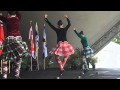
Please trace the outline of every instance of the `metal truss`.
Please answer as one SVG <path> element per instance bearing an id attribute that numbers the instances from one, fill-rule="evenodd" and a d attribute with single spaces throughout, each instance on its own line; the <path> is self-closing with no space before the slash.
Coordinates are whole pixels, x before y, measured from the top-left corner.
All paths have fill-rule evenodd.
<path id="1" fill-rule="evenodd" d="M 108 31 L 98 40 L 90 47 L 93 49 L 94 52 L 94 56 L 96 54 L 102 49 L 110 42 L 111 42 L 112 39 L 116 37 L 114 36 L 117 36 L 119 34 L 120 30 L 120 21 L 119 21 Z"/>

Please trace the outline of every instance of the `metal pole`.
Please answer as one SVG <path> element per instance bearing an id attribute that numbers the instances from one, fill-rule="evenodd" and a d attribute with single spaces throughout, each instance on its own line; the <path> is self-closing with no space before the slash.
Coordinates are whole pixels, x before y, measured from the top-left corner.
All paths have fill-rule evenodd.
<path id="1" fill-rule="evenodd" d="M 2 59 L 1 61 L 1 75 L 2 73 Z"/>
<path id="2" fill-rule="evenodd" d="M 32 70 L 32 55 L 31 57 L 31 72 Z"/>
<path id="3" fill-rule="evenodd" d="M 38 55 L 38 47 L 37 49 L 37 57 L 36 55 L 37 59 L 37 65 L 39 71 L 39 66 Z"/>
<path id="4" fill-rule="evenodd" d="M 44 60 L 44 71 L 45 69 L 45 58 Z"/>

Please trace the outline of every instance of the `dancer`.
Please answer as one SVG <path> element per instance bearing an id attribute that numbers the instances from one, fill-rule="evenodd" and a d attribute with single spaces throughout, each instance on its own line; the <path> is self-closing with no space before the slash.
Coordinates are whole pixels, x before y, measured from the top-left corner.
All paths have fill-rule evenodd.
<path id="1" fill-rule="evenodd" d="M 82 46 L 83 46 L 83 50 L 81 54 L 82 54 L 82 69 L 84 70 L 84 74 L 85 73 L 89 70 L 87 64 L 86 59 L 93 56 L 93 51 L 90 47 L 86 36 L 85 36 L 83 31 L 82 30 L 79 34 L 76 29 L 77 28 L 73 28 L 73 29 L 76 34 L 81 40 Z"/>
<path id="2" fill-rule="evenodd" d="M 59 20 L 57 24 L 58 24 L 58 28 L 57 28 L 51 24 L 49 20 L 48 21 L 48 16 L 46 13 L 44 17 L 45 19 L 45 20 L 52 29 L 56 32 L 57 36 L 57 44 L 50 52 L 51 54 L 55 54 L 55 58 L 59 66 L 60 70 L 60 77 L 62 75 L 65 70 L 64 71 L 64 67 L 68 59 L 71 54 L 74 54 L 74 50 L 72 45 L 70 45 L 67 41 L 66 34 L 67 36 L 67 31 L 71 25 L 70 21 L 67 15 L 64 15 L 64 16 L 67 20 L 68 24 L 65 28 L 63 25 L 63 24 L 62 20 Z M 62 56 L 64 57 L 63 61 L 60 60 L 61 55 Z"/>
<path id="3" fill-rule="evenodd" d="M 8 11 L 8 16 L 6 17 L 2 15 L 0 15 L 0 20 L 1 20 L 5 23 L 6 27 L 6 37 L 3 48 L 3 52 L 1 58 L 1 59 L 3 62 L 3 74 L 2 72 L 3 76 L 3 79 L 7 79 L 7 73 L 8 69 L 7 65 L 9 59 L 11 62 L 15 62 L 16 69 L 15 70 L 15 79 L 20 79 L 20 71 L 22 59 L 22 57 L 27 56 L 29 55 L 28 48 L 26 42 L 23 42 L 22 39 L 21 34 L 19 29 L 20 25 L 21 16 L 19 12 L 17 11 Z"/>

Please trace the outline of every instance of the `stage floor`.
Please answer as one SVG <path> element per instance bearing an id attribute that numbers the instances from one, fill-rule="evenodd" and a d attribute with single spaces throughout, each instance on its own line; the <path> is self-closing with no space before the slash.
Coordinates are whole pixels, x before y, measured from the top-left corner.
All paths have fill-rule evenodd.
<path id="1" fill-rule="evenodd" d="M 66 70 L 63 74 L 60 79 L 120 79 L 120 69 L 107 69 L 101 68 L 103 69 L 90 70 L 85 74 L 81 75 L 81 71 L 79 70 L 74 70 L 66 69 Z M 56 79 L 57 76 L 58 78 L 59 73 L 59 69 L 45 69 L 47 70 L 33 71 L 21 71 L 21 79 Z M 13 76 L 13 72 L 10 72 L 12 73 L 8 75 L 8 79 L 14 79 Z M 0 75 L 0 79 L 2 79 L 2 75 Z"/>

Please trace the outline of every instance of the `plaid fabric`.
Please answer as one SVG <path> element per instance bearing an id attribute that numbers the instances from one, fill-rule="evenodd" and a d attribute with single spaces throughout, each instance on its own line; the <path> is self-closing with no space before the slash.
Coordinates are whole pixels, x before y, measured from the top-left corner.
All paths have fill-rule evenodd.
<path id="1" fill-rule="evenodd" d="M 84 49 L 82 52 L 82 57 L 88 58 L 93 56 L 93 51 L 89 46 L 85 48 Z"/>
<path id="2" fill-rule="evenodd" d="M 68 42 L 66 41 L 63 42 L 61 41 L 59 42 L 58 43 L 50 52 L 52 54 L 59 55 L 60 56 L 64 56 L 74 54 L 74 47 L 73 49 L 72 45 L 68 44 Z"/>
<path id="3" fill-rule="evenodd" d="M 1 51 L 3 49 L 3 45 L 1 45 L 0 48 Z"/>
<path id="4" fill-rule="evenodd" d="M 4 45 L 2 54 L 1 59 L 2 60 L 4 61 L 9 60 L 13 61 L 24 56 L 28 56 L 29 54 L 28 46 L 27 46 L 26 42 L 24 42 L 22 41 L 22 37 L 18 36 L 17 37 L 11 36 L 10 36 L 6 38 Z"/>

